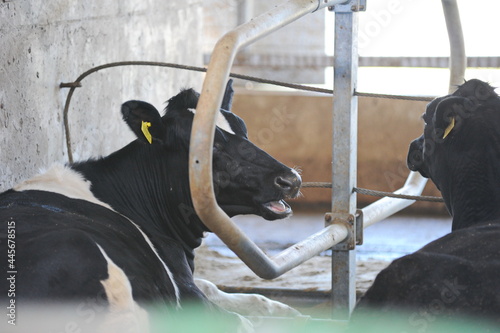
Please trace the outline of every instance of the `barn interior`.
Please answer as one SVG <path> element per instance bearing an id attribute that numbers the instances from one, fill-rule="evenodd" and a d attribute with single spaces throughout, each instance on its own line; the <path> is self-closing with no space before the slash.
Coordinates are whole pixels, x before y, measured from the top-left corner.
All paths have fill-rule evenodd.
<path id="1" fill-rule="evenodd" d="M 40 0 L 24 1 L 6 0 L 0 3 L 0 192 L 56 163 L 68 163 L 70 153 L 74 161 L 107 155 L 131 141 L 134 137 L 120 118 L 120 103 L 130 99 L 146 100 L 162 110 L 167 99 L 186 86 L 201 90 L 206 74 L 177 68 L 130 66 L 102 69 L 85 78 L 74 91 L 68 114 L 64 113 L 69 87 L 60 84 L 75 82 L 83 72 L 100 65 L 122 61 L 151 61 L 202 67 L 207 66 L 216 42 L 227 32 L 272 8 L 275 3 L 263 0 L 196 0 L 96 2 L 90 1 L 75 4 L 61 0 L 48 2 Z M 359 52 L 358 92 L 424 98 L 417 100 L 364 95 L 358 97 L 356 187 L 392 193 L 403 186 L 410 172 L 405 165 L 409 142 L 422 134 L 423 123 L 421 117 L 429 98 L 448 94 L 450 49 L 442 5 L 437 1 L 357 0 L 367 7 L 359 11 L 358 44 Z M 285 164 L 298 168 L 305 183 L 332 182 L 333 94 L 317 91 L 304 91 L 254 81 L 249 78 L 235 78 L 235 97 L 232 110 L 246 121 L 251 141 Z M 231 72 L 322 89 L 333 89 L 334 12 L 325 9 L 310 14 L 238 52 Z M 272 281 L 258 277 L 215 235 L 210 234 L 197 252 L 196 276 L 209 279 L 227 292 L 256 292 L 298 307 L 304 314 L 323 319 L 332 317 L 332 250 L 324 251 Z M 420 201 L 364 230 L 363 245 L 356 246 L 356 297 L 360 296 L 371 284 L 376 275 L 394 259 L 412 252 L 450 231 L 451 221 L 443 202 Z M 299 198 L 288 201 L 295 213 L 289 219 L 270 222 L 254 216 L 235 217 L 235 222 L 259 247 L 272 256 L 325 227 L 325 214 L 332 211 L 332 188 L 306 187 Z M 497 87 L 500 80 L 500 46 L 489 42 L 483 32 L 500 29 L 495 13 L 500 5 L 492 1 L 482 0 L 473 2 L 458 0 L 468 61 L 465 79 L 480 78 Z M 381 197 L 357 193 L 355 206 L 360 209 L 376 202 Z M 421 195 L 439 197 L 441 193 L 428 181 Z M 70 127 L 65 128 L 65 115 Z"/>

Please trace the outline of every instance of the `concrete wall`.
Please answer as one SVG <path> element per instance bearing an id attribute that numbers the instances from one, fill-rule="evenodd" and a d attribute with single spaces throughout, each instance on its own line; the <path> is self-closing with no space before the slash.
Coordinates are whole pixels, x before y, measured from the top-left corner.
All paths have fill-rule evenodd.
<path id="1" fill-rule="evenodd" d="M 63 108 L 68 89 L 59 89 L 59 83 L 72 81 L 91 67 L 114 61 L 133 60 L 163 61 L 197 65 L 202 64 L 201 37 L 202 0 L 130 0 L 116 1 L 14 0 L 0 3 L 0 192 L 56 161 L 67 162 L 67 156 L 63 126 Z M 164 102 L 181 88 L 191 86 L 200 89 L 203 75 L 179 70 L 138 67 L 124 67 L 104 70 L 85 79 L 75 93 L 69 115 L 75 160 L 107 154 L 132 140 L 131 132 L 121 120 L 119 111 L 121 103 L 129 99 L 143 99 L 163 109 Z"/>
<path id="2" fill-rule="evenodd" d="M 246 10 L 246 5 L 245 8 L 241 8 L 247 0 L 208 0 L 208 5 L 204 7 L 203 14 L 203 24 L 204 28 L 203 30 L 202 49 L 205 54 L 211 54 L 216 42 L 227 32 L 232 29 L 241 24 L 238 14 L 240 10 Z"/>
<path id="3" fill-rule="evenodd" d="M 266 56 L 279 55 L 287 57 L 300 56 L 321 56 L 325 54 L 325 11 L 321 10 L 310 14 L 298 20 L 249 46 L 247 50 L 249 57 L 256 55 Z M 284 66 L 278 62 L 274 64 L 265 66 L 244 66 L 238 67 L 238 71 L 244 74 L 297 83 L 324 83 L 324 68 L 319 67 L 291 66 Z M 259 1 L 253 0 L 253 15 L 261 14 L 271 9 L 276 5 L 276 1 Z"/>

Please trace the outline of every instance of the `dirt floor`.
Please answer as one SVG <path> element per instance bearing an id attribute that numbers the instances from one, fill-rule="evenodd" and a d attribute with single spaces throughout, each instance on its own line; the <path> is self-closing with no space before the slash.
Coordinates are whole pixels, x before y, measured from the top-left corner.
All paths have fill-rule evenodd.
<path id="1" fill-rule="evenodd" d="M 214 235 L 210 233 L 200 248 L 196 250 L 195 263 L 195 277 L 208 280 L 218 285 L 220 289 L 229 292 L 255 292 L 286 303 L 302 310 L 321 307 L 326 310 L 330 306 L 331 296 L 331 258 L 328 251 L 309 260 L 274 280 L 262 280 L 244 264 Z M 377 274 L 396 258 L 415 251 L 429 242 L 449 232 L 450 226 L 449 217 L 435 217 L 395 216 L 388 219 L 365 230 L 364 244 L 357 247 L 356 287 L 358 298 L 371 286 Z M 321 229 L 323 225 L 323 214 L 297 214 L 288 220 L 271 222 L 250 216 L 245 216 L 234 218 L 239 227 L 264 251 L 273 254 L 277 253 Z"/>
<path id="2" fill-rule="evenodd" d="M 213 250 L 206 246 L 202 246 L 196 251 L 195 268 L 195 277 L 206 279 L 220 286 L 228 287 L 251 288 L 281 288 L 314 291 L 326 291 L 331 289 L 331 257 L 325 256 L 316 256 L 281 276 L 273 280 L 265 280 L 260 278 L 254 273 L 243 263 L 238 258 L 221 255 L 218 251 Z M 373 282 L 376 275 L 390 263 L 388 261 L 376 260 L 357 261 L 356 285 L 358 292 L 365 292 Z"/>

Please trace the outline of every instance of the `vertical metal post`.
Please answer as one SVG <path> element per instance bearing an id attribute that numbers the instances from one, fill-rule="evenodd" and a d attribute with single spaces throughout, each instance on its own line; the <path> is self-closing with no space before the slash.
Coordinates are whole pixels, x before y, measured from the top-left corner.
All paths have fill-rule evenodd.
<path id="1" fill-rule="evenodd" d="M 357 97 L 353 95 L 357 84 L 357 68 L 358 64 L 357 41 L 357 13 L 353 12 L 349 4 L 344 11 L 336 5 L 335 9 L 334 85 L 333 122 L 332 207 L 332 212 L 329 220 L 333 223 L 345 223 L 352 224 L 351 230 L 354 230 L 356 205 L 356 195 L 352 190 L 356 186 L 357 142 Z M 332 249 L 332 283 L 333 315 L 334 319 L 348 319 L 356 300 L 355 276 L 356 262 L 356 252 L 352 247 L 341 247 L 342 243 Z M 350 238 L 355 237 L 351 232 Z"/>

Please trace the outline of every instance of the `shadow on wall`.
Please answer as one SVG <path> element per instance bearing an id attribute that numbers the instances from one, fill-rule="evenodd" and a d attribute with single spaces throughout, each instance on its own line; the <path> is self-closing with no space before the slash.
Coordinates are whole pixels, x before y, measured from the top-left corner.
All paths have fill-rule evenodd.
<path id="1" fill-rule="evenodd" d="M 302 171 L 303 182 L 331 182 L 332 134 L 332 98 L 326 95 L 274 92 L 260 92 L 241 89 L 236 92 L 233 107 L 236 113 L 244 119 L 248 126 L 250 139 L 263 149 L 287 165 L 299 167 Z M 358 139 L 358 168 L 357 187 L 386 191 L 395 191 L 403 185 L 410 171 L 406 166 L 406 156 L 410 142 L 422 133 L 423 123 L 420 117 L 425 110 L 426 102 L 365 98 L 359 98 Z M 303 196 L 293 202 L 297 209 L 330 209 L 331 189 L 306 188 L 302 190 Z M 413 212 L 430 213 L 447 213 L 443 203 L 418 202 L 406 209 Z M 358 207 L 363 207 L 373 202 L 379 198 L 358 194 Z M 430 180 L 424 191 L 424 195 L 441 196 Z"/>

